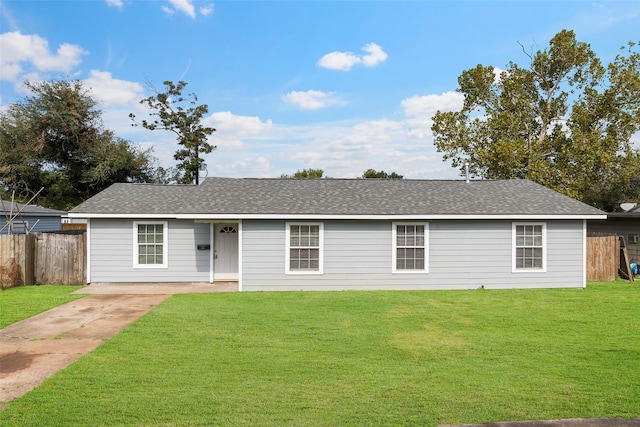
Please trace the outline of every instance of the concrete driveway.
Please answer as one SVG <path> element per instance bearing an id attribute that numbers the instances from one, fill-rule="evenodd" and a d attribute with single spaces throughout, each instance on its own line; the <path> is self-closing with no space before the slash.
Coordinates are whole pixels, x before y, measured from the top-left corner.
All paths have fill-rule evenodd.
<path id="1" fill-rule="evenodd" d="M 0 402 L 6 402 L 19 398 L 46 379 L 114 336 L 127 326 L 148 312 L 173 294 L 222 292 L 237 292 L 237 282 L 210 284 L 93 284 L 75 292 L 77 294 L 87 294 L 88 296 L 65 304 L 0 330 Z"/>

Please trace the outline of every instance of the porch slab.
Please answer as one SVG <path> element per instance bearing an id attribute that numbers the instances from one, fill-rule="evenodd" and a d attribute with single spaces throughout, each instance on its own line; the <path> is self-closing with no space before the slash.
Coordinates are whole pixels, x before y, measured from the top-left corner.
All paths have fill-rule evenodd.
<path id="1" fill-rule="evenodd" d="M 201 293 L 234 292 L 238 292 L 238 281 L 217 281 L 213 283 L 172 283 L 168 282 L 164 283 L 93 283 L 83 288 L 72 293 L 76 294 L 99 295 L 169 295 L 178 294 Z"/>

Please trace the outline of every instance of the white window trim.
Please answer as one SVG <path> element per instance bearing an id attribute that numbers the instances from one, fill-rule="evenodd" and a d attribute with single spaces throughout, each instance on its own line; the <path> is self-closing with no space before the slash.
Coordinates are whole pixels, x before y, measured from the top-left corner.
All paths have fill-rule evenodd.
<path id="1" fill-rule="evenodd" d="M 429 273 L 429 222 L 392 222 L 392 273 L 404 274 Z M 404 269 L 397 269 L 397 225 L 411 225 L 424 226 L 424 248 L 425 252 L 424 269 L 416 269 L 412 270 Z"/>
<path id="2" fill-rule="evenodd" d="M 285 222 L 285 274 L 296 275 L 323 275 L 323 263 L 324 241 L 324 223 L 320 222 Z M 290 244 L 291 226 L 299 226 L 297 225 L 319 226 L 319 267 L 317 271 L 309 270 L 290 270 Z"/>
<path id="3" fill-rule="evenodd" d="M 546 273 L 547 269 L 547 222 L 512 222 L 512 273 Z M 516 255 L 517 251 L 516 242 L 516 227 L 519 226 L 542 226 L 542 268 L 516 268 Z"/>
<path id="4" fill-rule="evenodd" d="M 133 260 L 133 268 L 139 268 L 151 269 L 156 268 L 168 268 L 168 221 L 133 221 L 133 251 L 134 255 Z M 159 224 L 163 225 L 163 264 L 139 264 L 139 256 L 138 233 L 138 225 L 157 225 Z"/>

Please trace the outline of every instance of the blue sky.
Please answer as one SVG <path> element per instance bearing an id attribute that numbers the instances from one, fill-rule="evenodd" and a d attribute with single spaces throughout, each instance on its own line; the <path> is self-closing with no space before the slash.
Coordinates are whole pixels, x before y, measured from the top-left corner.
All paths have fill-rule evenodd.
<path id="1" fill-rule="evenodd" d="M 104 124 L 118 136 L 153 149 L 162 164 L 170 167 L 177 144 L 171 133 L 132 127 L 128 113 L 145 114 L 138 101 L 150 94 L 149 83 L 161 90 L 163 80 L 188 82 L 187 89 L 210 107 L 204 123 L 218 129 L 209 140 L 219 148 L 205 157 L 210 176 L 243 177 L 276 177 L 305 168 L 320 168 L 330 177 L 358 177 L 367 169 L 394 171 L 408 178 L 455 179 L 460 175 L 434 150 L 430 119 L 435 111 L 459 109 L 463 100 L 455 91 L 459 73 L 480 63 L 504 69 L 511 60 L 523 66 L 529 62 L 520 45 L 528 51 L 544 49 L 553 35 L 563 29 L 575 30 L 578 40 L 589 43 L 598 56 L 608 64 L 627 41 L 640 41 L 640 1 L 336 1 L 308 1 L 84 0 L 68 1 L 0 0 L 0 103 L 2 107 L 25 96 L 23 82 L 66 77 L 82 80 L 102 104 Z"/>

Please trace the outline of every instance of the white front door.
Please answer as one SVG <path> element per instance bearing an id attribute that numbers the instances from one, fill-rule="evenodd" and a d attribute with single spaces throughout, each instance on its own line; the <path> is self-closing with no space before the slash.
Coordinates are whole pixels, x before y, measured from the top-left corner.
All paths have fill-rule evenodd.
<path id="1" fill-rule="evenodd" d="M 238 224 L 231 223 L 227 224 L 215 224 L 214 233 L 214 280 L 238 280 Z"/>

